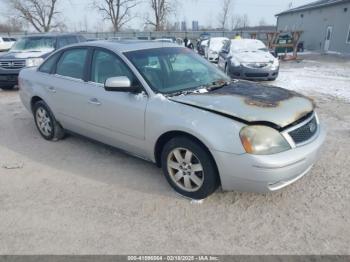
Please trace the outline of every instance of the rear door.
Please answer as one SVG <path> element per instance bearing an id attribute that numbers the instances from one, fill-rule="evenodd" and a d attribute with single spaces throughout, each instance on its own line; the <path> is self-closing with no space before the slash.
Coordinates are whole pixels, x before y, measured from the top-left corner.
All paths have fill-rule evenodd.
<path id="1" fill-rule="evenodd" d="M 87 76 L 87 63 L 90 52 L 89 48 L 85 47 L 81 47 L 77 48 L 71 48 L 64 51 L 57 63 L 53 80 L 51 83 L 48 83 L 48 89 L 51 93 L 52 99 L 57 117 L 63 126 L 68 129 L 76 132 L 85 134 L 86 130 L 88 130 L 87 117 L 85 110 L 85 105 L 87 102 L 87 82 L 86 84 Z"/>

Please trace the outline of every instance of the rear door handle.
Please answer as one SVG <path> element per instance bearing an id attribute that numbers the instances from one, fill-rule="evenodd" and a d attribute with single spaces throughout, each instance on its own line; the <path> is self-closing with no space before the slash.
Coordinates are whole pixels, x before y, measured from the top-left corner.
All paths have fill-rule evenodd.
<path id="1" fill-rule="evenodd" d="M 101 102 L 96 98 L 91 98 L 88 102 L 89 104 L 96 105 L 101 105 Z"/>
<path id="2" fill-rule="evenodd" d="M 55 93 L 56 93 L 56 89 L 54 87 L 50 86 L 48 89 L 50 92 Z"/>

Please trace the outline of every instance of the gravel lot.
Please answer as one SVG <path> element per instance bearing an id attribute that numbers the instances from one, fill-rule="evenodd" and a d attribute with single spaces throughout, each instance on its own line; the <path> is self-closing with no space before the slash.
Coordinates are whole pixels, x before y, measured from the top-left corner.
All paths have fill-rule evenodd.
<path id="1" fill-rule="evenodd" d="M 16 91 L 0 91 L 0 254 L 180 254 L 350 254 L 350 102 L 337 93 L 337 98 L 328 93 L 304 89 L 305 93 L 314 96 L 321 120 L 328 128 L 328 137 L 320 160 L 309 175 L 280 192 L 263 195 L 248 193 L 218 192 L 200 204 L 180 197 L 171 190 L 158 168 L 151 164 L 127 155 L 109 147 L 78 137 L 70 137 L 57 143 L 45 142 L 36 131 L 32 117 L 21 105 Z M 321 68 L 331 68 L 336 73 L 332 63 L 336 63 L 339 68 L 347 68 L 337 80 L 329 76 L 328 81 L 321 81 L 317 74 L 310 75 L 304 84 L 318 82 L 323 89 L 328 88 L 332 90 L 345 81 L 344 87 L 349 93 L 350 68 L 345 66 L 349 62 L 334 58 L 312 57 L 301 63 L 287 63 L 282 65 L 281 78 L 275 83 L 291 87 L 296 70 L 316 64 Z"/>

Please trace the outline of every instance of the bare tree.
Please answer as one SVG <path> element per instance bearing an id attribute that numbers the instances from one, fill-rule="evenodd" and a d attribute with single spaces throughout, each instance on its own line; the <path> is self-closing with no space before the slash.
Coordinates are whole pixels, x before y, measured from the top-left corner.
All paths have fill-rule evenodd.
<path id="1" fill-rule="evenodd" d="M 48 32 L 53 29 L 62 27 L 62 23 L 58 22 L 56 18 L 59 13 L 57 10 L 57 5 L 60 0 L 8 0 L 9 7 L 14 10 L 19 18 L 25 21 L 35 28 L 39 32 Z"/>
<path id="2" fill-rule="evenodd" d="M 146 16 L 145 20 L 146 24 L 154 26 L 155 30 L 158 31 L 162 31 L 165 29 L 167 22 L 168 17 L 171 12 L 175 12 L 175 6 L 177 1 L 175 0 L 149 0 L 152 11 L 152 15 L 151 13 L 152 18 L 149 18 L 149 16 Z"/>
<path id="3" fill-rule="evenodd" d="M 231 28 L 232 30 L 239 29 L 243 29 L 249 26 L 249 19 L 247 14 L 243 15 L 235 15 L 231 17 Z"/>
<path id="4" fill-rule="evenodd" d="M 232 0 L 222 0 L 224 1 L 222 7 L 221 12 L 219 14 L 218 21 L 219 19 L 220 26 L 222 29 L 226 29 L 226 28 L 230 14 L 231 10 L 232 2 Z"/>
<path id="5" fill-rule="evenodd" d="M 19 32 L 23 31 L 23 24 L 17 19 L 13 17 L 8 17 L 6 21 L 4 23 L 0 23 L 0 32 L 4 32 L 8 33 L 15 32 Z"/>
<path id="6" fill-rule="evenodd" d="M 261 18 L 259 22 L 259 26 L 266 26 L 267 24 L 264 18 Z"/>
<path id="7" fill-rule="evenodd" d="M 112 24 L 114 32 L 118 32 L 124 25 L 131 21 L 134 17 L 131 16 L 131 10 L 135 7 L 136 7 L 139 2 L 138 0 L 94 0 L 93 2 L 93 6 L 98 9 L 98 10 L 103 16 L 105 20 L 109 20 Z"/>

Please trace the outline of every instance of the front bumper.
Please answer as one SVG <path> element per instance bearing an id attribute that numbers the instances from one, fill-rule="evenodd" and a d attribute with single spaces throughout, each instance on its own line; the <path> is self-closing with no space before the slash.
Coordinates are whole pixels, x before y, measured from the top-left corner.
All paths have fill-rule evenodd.
<path id="1" fill-rule="evenodd" d="M 18 84 L 18 74 L 0 74 L 0 88 L 3 87 L 7 87 L 14 86 Z"/>
<path id="2" fill-rule="evenodd" d="M 273 80 L 277 78 L 279 73 L 279 68 L 273 70 L 270 68 L 253 68 L 247 67 L 240 65 L 242 66 L 233 67 L 233 66 L 229 67 L 229 76 L 234 79 L 258 80 Z"/>
<path id="3" fill-rule="evenodd" d="M 223 190 L 228 191 L 253 192 L 263 193 L 275 191 L 283 188 L 297 181 L 309 172 L 317 160 L 319 156 L 320 149 L 325 140 L 326 134 L 324 128 L 320 126 L 317 136 L 313 141 L 305 145 L 280 153 L 272 155 L 252 155 L 248 154 L 236 155 L 228 153 L 215 151 L 212 153 L 215 159 L 219 170 L 221 182 Z"/>
<path id="4" fill-rule="evenodd" d="M 6 69 L 0 68 L 0 87 L 5 87 L 14 86 L 18 84 L 18 76 L 21 69 Z"/>

